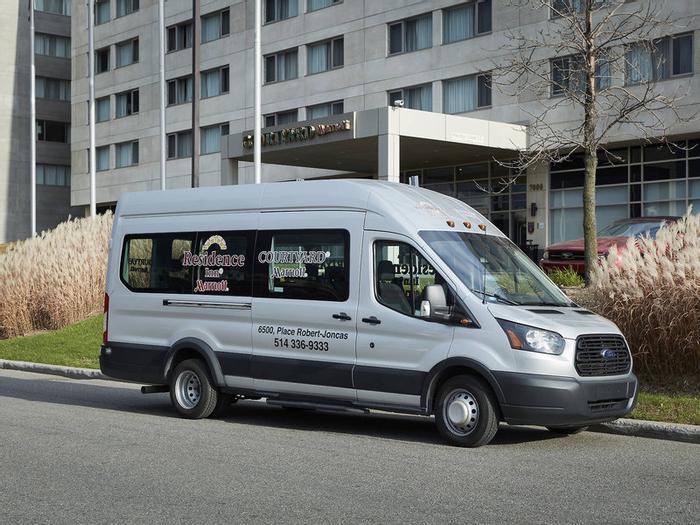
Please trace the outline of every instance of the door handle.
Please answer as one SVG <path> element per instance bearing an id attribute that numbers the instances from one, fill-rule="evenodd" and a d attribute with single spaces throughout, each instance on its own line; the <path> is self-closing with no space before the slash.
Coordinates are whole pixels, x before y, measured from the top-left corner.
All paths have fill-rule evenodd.
<path id="1" fill-rule="evenodd" d="M 381 324 L 381 321 L 374 316 L 372 316 L 368 318 L 362 318 L 362 322 L 367 323 L 372 325 L 376 325 Z"/>
<path id="2" fill-rule="evenodd" d="M 331 318 L 344 321 L 350 321 L 351 317 L 344 312 L 340 312 L 342 313 L 333 314 Z"/>

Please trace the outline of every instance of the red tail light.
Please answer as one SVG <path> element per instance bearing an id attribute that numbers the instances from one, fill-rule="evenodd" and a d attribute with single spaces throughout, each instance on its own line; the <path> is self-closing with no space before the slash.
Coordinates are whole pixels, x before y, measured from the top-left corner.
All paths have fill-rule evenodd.
<path id="1" fill-rule="evenodd" d="M 108 341 L 108 325 L 109 303 L 109 297 L 105 292 L 104 299 L 104 303 L 103 334 L 103 344 L 106 345 Z"/>

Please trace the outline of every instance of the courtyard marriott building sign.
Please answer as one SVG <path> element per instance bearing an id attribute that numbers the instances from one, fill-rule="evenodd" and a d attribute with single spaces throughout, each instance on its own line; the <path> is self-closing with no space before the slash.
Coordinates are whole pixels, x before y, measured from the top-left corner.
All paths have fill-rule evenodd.
<path id="1" fill-rule="evenodd" d="M 301 142 L 311 140 L 317 136 L 323 136 L 331 133 L 352 130 L 351 120 L 343 120 L 339 122 L 330 124 L 318 124 L 302 126 L 264 133 L 262 135 L 262 146 L 271 146 L 296 142 Z M 243 135 L 243 147 L 250 150 L 254 145 L 254 139 L 252 134 Z"/>

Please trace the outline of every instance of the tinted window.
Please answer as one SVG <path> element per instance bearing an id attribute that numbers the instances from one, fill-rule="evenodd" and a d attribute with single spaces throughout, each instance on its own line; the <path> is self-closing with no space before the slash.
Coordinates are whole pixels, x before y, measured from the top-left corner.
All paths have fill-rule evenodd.
<path id="1" fill-rule="evenodd" d="M 249 255 L 252 251 L 252 233 L 242 232 L 214 232 L 198 233 L 197 249 L 194 254 L 186 252 L 183 257 L 183 265 L 193 266 L 194 276 L 193 293 L 223 295 L 251 296 L 251 281 L 250 276 L 252 265 Z"/>
<path id="2" fill-rule="evenodd" d="M 123 282 L 133 291 L 178 293 L 190 293 L 192 289 L 192 266 L 183 266 L 183 257 L 185 253 L 193 249 L 195 233 L 181 233 L 179 234 L 160 234 L 140 236 L 127 236 L 125 240 L 122 258 L 121 277 Z"/>
<path id="3" fill-rule="evenodd" d="M 260 232 L 256 249 L 256 296 L 292 299 L 334 301 L 346 301 L 349 294 L 349 233 L 344 230 L 306 230 L 302 231 L 288 231 Z"/>
<path id="4" fill-rule="evenodd" d="M 442 278 L 424 257 L 408 244 L 395 241 L 380 241 L 375 243 L 374 252 L 374 275 L 375 291 L 377 299 L 383 305 L 407 315 L 419 317 L 421 304 L 427 286 L 437 284 L 443 285 L 448 305 L 454 304 L 449 289 Z"/>

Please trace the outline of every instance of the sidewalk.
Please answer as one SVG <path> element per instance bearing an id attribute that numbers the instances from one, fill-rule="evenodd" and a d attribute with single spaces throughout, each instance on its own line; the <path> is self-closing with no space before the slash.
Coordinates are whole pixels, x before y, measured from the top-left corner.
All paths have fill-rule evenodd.
<path id="1" fill-rule="evenodd" d="M 590 426 L 588 431 L 621 435 L 660 439 L 700 444 L 700 426 L 630 419 L 619 419 L 612 422 Z M 94 379 L 112 380 L 99 370 L 69 367 L 28 362 L 4 360 L 0 359 L 0 369 L 6 369 L 55 375 L 78 380 Z"/>

